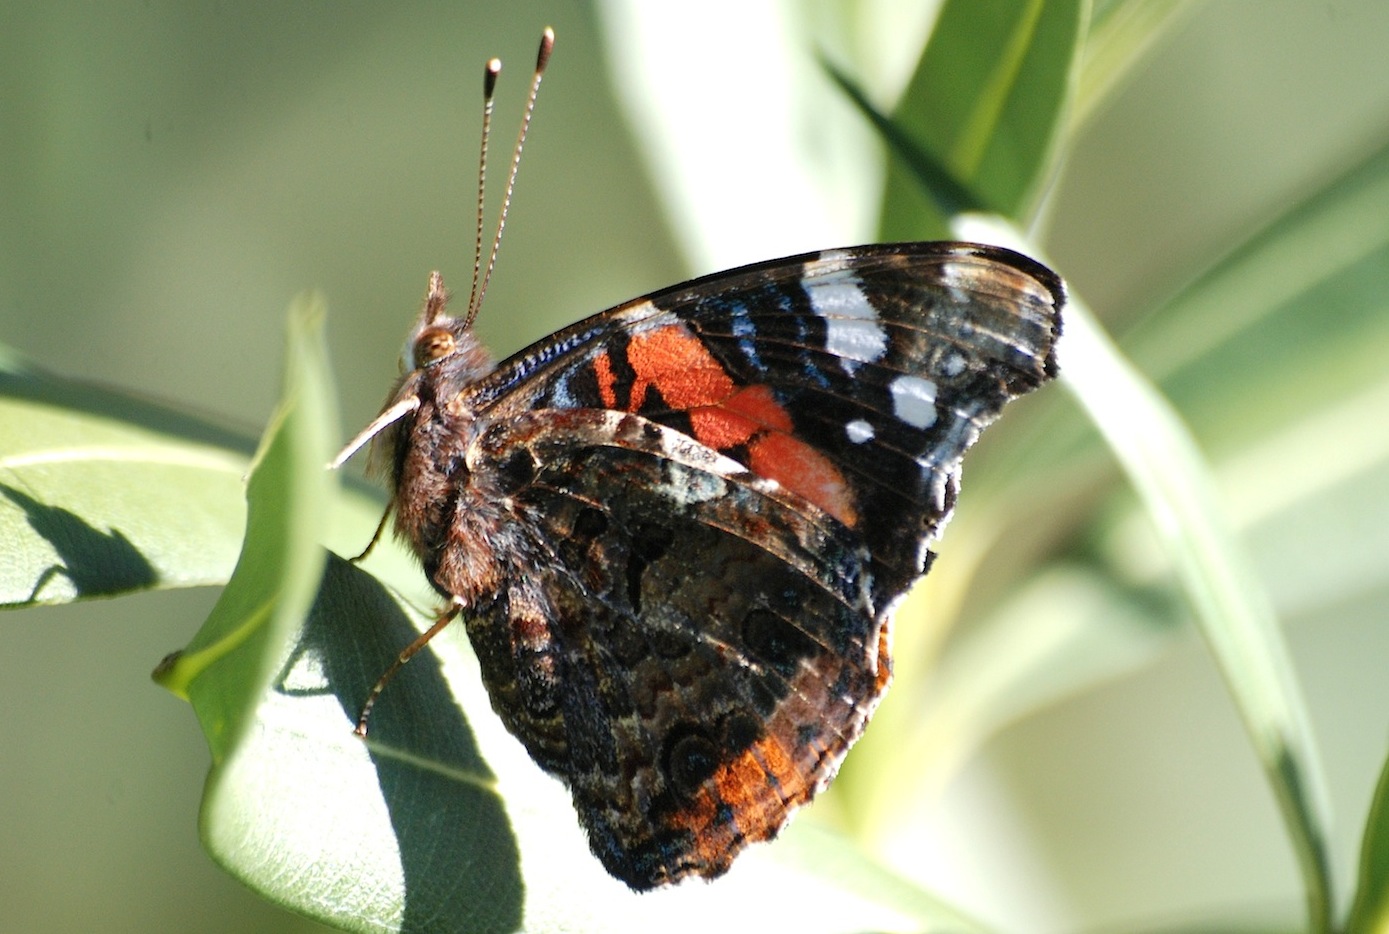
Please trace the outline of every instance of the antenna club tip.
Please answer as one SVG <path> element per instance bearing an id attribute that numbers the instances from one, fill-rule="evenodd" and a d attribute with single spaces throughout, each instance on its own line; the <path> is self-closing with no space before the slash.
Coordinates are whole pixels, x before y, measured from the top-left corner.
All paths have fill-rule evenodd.
<path id="1" fill-rule="evenodd" d="M 502 65 L 500 58 L 492 58 L 486 63 L 484 75 L 484 98 L 489 100 L 494 96 L 495 88 Z"/>
<path id="2" fill-rule="evenodd" d="M 544 72 L 552 52 L 555 40 L 555 35 L 552 28 L 546 27 L 543 32 L 537 56 L 536 73 Z"/>

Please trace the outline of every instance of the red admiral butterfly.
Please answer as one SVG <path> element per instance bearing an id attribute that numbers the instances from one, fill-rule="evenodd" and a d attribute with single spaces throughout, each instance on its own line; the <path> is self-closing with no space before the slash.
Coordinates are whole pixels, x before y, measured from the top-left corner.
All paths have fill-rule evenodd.
<path id="1" fill-rule="evenodd" d="M 861 246 L 775 260 L 701 278 L 620 305 L 557 332 L 498 364 L 471 331 L 479 289 L 463 318 L 448 316 L 442 276 L 435 272 L 409 344 L 410 367 L 379 416 L 337 460 L 378 433 L 389 460 L 397 532 L 411 545 L 449 608 L 372 689 L 357 732 L 389 676 L 450 620 L 461 614 L 495 710 L 540 766 L 567 783 L 594 852 L 611 874 L 640 891 L 692 876 L 720 876 L 746 844 L 768 838 L 830 781 L 890 682 L 891 610 L 932 562 L 929 549 L 955 505 L 961 456 L 1007 401 L 1053 377 L 1065 287 L 1049 269 L 1017 253 L 991 246 L 945 242 Z"/>

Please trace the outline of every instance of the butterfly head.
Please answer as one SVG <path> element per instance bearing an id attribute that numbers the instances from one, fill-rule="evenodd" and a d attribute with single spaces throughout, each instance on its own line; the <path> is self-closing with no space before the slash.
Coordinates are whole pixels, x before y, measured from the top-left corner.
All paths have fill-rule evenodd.
<path id="1" fill-rule="evenodd" d="M 440 273 L 432 272 L 428 290 L 422 310 L 402 350 L 401 369 L 404 375 L 401 388 L 392 397 L 399 398 L 401 390 L 418 383 L 426 372 L 435 383 L 450 383 L 456 386 L 486 374 L 494 368 L 494 361 L 475 336 L 472 327 L 473 313 L 464 318 L 456 318 L 445 313 L 449 296 Z"/>
<path id="2" fill-rule="evenodd" d="M 443 284 L 442 275 L 437 271 L 430 274 L 429 287 L 422 310 L 402 348 L 400 360 L 401 374 L 408 374 L 447 359 L 458 351 L 461 337 L 471 331 L 469 322 L 461 322 L 444 313 L 450 296 Z"/>
<path id="3" fill-rule="evenodd" d="M 389 450 L 400 435 L 401 421 L 412 419 L 425 403 L 433 413 L 448 407 L 466 387 L 496 369 L 495 361 L 472 331 L 472 316 L 455 318 L 445 313 L 449 296 L 439 272 L 430 275 L 429 287 L 421 313 L 404 346 L 401 358 L 402 374 L 379 415 L 350 441 L 328 465 L 337 468 L 370 440 L 381 438 Z"/>

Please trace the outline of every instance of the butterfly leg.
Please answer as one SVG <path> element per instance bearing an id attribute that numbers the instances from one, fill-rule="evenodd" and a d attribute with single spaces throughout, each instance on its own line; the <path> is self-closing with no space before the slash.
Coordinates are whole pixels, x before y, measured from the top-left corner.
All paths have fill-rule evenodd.
<path id="1" fill-rule="evenodd" d="M 384 534 L 394 504 L 390 502 L 385 509 L 372 537 L 362 552 L 349 560 L 353 564 L 359 564 L 369 556 Z"/>
<path id="2" fill-rule="evenodd" d="M 354 734 L 361 738 L 365 738 L 368 730 L 368 722 L 372 709 L 389 682 L 410 659 L 422 649 L 457 616 L 464 605 L 456 596 L 430 628 L 405 648 L 374 684 L 363 706 Z"/>

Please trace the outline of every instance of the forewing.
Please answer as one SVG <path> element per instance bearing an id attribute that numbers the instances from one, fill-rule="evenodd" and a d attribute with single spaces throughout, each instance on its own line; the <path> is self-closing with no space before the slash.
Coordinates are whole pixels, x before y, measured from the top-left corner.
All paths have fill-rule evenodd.
<path id="1" fill-rule="evenodd" d="M 636 413 L 687 435 L 812 503 L 858 535 L 871 551 L 871 596 L 879 614 L 890 606 L 928 566 L 928 550 L 954 507 L 961 457 L 1007 401 L 1053 377 L 1065 288 L 1047 268 L 1011 250 L 965 243 L 909 243 L 848 248 L 773 261 L 685 283 L 590 318 L 515 356 L 475 389 L 472 403 L 500 418 L 539 408 L 601 408 Z"/>

